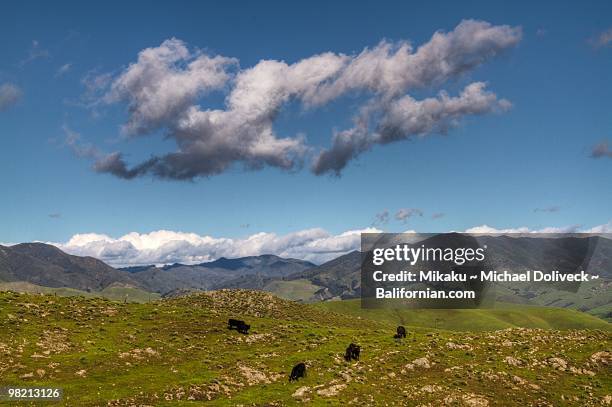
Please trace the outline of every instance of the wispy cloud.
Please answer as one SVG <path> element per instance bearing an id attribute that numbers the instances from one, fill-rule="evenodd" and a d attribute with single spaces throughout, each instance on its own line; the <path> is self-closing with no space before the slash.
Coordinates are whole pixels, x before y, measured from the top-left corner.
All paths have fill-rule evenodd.
<path id="1" fill-rule="evenodd" d="M 536 208 L 535 207 L 534 212 L 539 213 L 537 212 L 546 213 L 553 213 L 558 212 L 562 209 L 560 208 L 562 207 L 553 205 L 553 206 L 544 207 L 540 208 Z"/>
<path id="2" fill-rule="evenodd" d="M 390 212 L 386 209 L 381 212 L 376 214 L 372 226 L 383 225 L 388 223 L 390 216 Z"/>
<path id="3" fill-rule="evenodd" d="M 65 135 L 64 140 L 64 144 L 71 149 L 73 153 L 77 156 L 81 158 L 96 159 L 100 159 L 103 155 L 97 147 L 90 143 L 84 142 L 81 137 L 80 133 L 76 132 L 66 125 L 62 125 L 62 129 Z"/>
<path id="4" fill-rule="evenodd" d="M 38 59 L 45 59 L 50 57 L 49 51 L 43 48 L 40 44 L 38 40 L 33 40 L 29 49 L 27 53 L 27 57 L 20 62 L 20 66 L 24 67 L 23 66 L 32 62 Z"/>
<path id="5" fill-rule="evenodd" d="M 437 213 L 433 213 L 431 217 L 433 219 L 440 219 L 444 217 L 445 215 L 445 213 L 441 213 L 439 212 Z"/>
<path id="6" fill-rule="evenodd" d="M 397 211 L 395 215 L 395 219 L 400 221 L 405 222 L 410 218 L 414 216 L 417 216 L 422 217 L 424 212 L 420 209 L 416 208 L 402 208 Z"/>
<path id="7" fill-rule="evenodd" d="M 66 63 L 58 68 L 55 75 L 56 77 L 60 77 L 68 73 L 72 68 L 72 63 Z"/>

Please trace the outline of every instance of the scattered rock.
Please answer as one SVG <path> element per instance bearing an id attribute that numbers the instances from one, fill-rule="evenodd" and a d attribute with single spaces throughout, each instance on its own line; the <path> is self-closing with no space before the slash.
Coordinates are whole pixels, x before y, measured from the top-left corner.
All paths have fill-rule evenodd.
<path id="1" fill-rule="evenodd" d="M 423 358 L 419 358 L 414 360 L 413 362 L 416 367 L 425 368 L 430 368 L 430 363 L 428 359 L 424 357 Z"/>
<path id="2" fill-rule="evenodd" d="M 612 356 L 610 352 L 606 351 L 601 351 L 595 353 L 591 355 L 590 359 L 593 363 L 598 364 L 606 365 L 607 366 L 612 364 Z"/>
<path id="3" fill-rule="evenodd" d="M 442 387 L 438 385 L 426 385 L 422 387 L 421 387 L 420 391 L 426 393 L 434 393 L 438 392 L 442 390 Z"/>
<path id="4" fill-rule="evenodd" d="M 268 384 L 277 379 L 278 378 L 277 374 L 272 377 L 268 377 L 265 373 L 244 365 L 239 365 L 238 368 L 243 377 L 244 377 L 249 385 L 253 385 L 263 383 Z"/>
<path id="5" fill-rule="evenodd" d="M 299 388 L 292 394 L 292 397 L 297 398 L 301 398 L 299 399 L 306 397 L 307 393 L 310 392 L 310 387 L 307 386 L 303 386 Z"/>
<path id="6" fill-rule="evenodd" d="M 317 390 L 317 394 L 321 396 L 326 397 L 336 396 L 341 391 L 348 386 L 345 384 L 337 384 L 330 386 L 330 387 Z"/>
<path id="7" fill-rule="evenodd" d="M 511 356 L 506 356 L 504 360 L 506 363 L 512 366 L 520 366 L 524 363 L 519 359 L 515 358 Z"/>
<path id="8" fill-rule="evenodd" d="M 473 349 L 473 347 L 471 345 L 467 344 L 457 344 L 453 342 L 447 342 L 446 347 L 452 350 L 459 350 L 472 351 Z"/>
<path id="9" fill-rule="evenodd" d="M 143 360 L 152 357 L 159 357 L 159 352 L 155 350 L 150 347 L 144 349 L 136 348 L 128 352 L 123 352 L 119 354 L 119 359 L 124 359 L 128 358 L 136 360 Z"/>
<path id="10" fill-rule="evenodd" d="M 564 359 L 556 357 L 553 357 L 548 359 L 548 363 L 555 369 L 562 371 L 566 370 L 568 365 L 566 361 Z"/>

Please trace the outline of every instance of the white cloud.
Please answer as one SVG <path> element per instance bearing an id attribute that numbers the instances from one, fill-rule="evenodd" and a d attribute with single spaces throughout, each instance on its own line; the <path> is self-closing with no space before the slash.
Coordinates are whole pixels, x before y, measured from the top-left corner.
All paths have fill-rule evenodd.
<path id="1" fill-rule="evenodd" d="M 291 63 L 279 60 L 262 60 L 252 67 L 240 68 L 236 59 L 218 55 L 210 56 L 200 51 L 192 51 L 179 39 L 169 39 L 158 46 L 140 51 L 137 60 L 116 76 L 107 77 L 98 75 L 85 81 L 89 95 L 103 94 L 98 101 L 105 104 L 124 103 L 128 108 L 128 119 L 122 130 L 129 135 L 153 135 L 160 129 L 176 142 L 176 151 L 129 166 L 120 151 L 98 158 L 94 167 L 99 172 L 106 172 L 125 179 L 146 175 L 170 179 L 190 179 L 222 173 L 238 162 L 249 170 L 270 166 L 286 170 L 296 169 L 313 149 L 305 144 L 305 137 L 299 133 L 282 137 L 276 134 L 274 125 L 279 113 L 290 101 L 297 101 L 303 108 L 313 109 L 331 102 L 350 91 L 365 94 L 367 100 L 355 118 L 355 128 L 335 133 L 332 148 L 317 156 L 313 168 L 314 174 L 339 173 L 350 160 L 375 145 L 398 141 L 412 136 L 444 131 L 452 127 L 465 115 L 482 114 L 509 106 L 509 102 L 497 99 L 494 93 L 484 91 L 484 84 L 479 82 L 468 86 L 458 98 L 452 98 L 443 92 L 437 97 L 419 101 L 406 94 L 413 89 L 437 86 L 477 67 L 520 41 L 522 29 L 504 25 L 494 26 L 486 22 L 465 20 L 448 33 L 439 31 L 415 51 L 407 41 L 393 43 L 385 41 L 356 55 L 326 52 Z M 213 90 L 227 90 L 223 109 L 203 108 L 201 96 Z"/>
<path id="2" fill-rule="evenodd" d="M 603 233 L 612 233 L 612 221 L 602 225 L 595 226 L 591 228 L 584 230 L 585 233 L 592 233 L 596 234 Z"/>
<path id="3" fill-rule="evenodd" d="M 241 239 L 221 238 L 197 234 L 162 230 L 144 234 L 133 232 L 117 238 L 102 234 L 89 233 L 75 235 L 65 243 L 50 243 L 71 254 L 96 257 L 115 266 L 153 264 L 165 264 L 178 262 L 189 264 L 211 261 L 220 257 L 232 258 L 265 254 L 275 254 L 283 257 L 298 258 L 318 263 L 330 260 L 360 247 L 360 232 L 381 232 L 374 228 L 348 231 L 337 235 L 333 235 L 320 228 L 316 228 L 283 235 L 271 233 L 257 233 Z"/>
<path id="4" fill-rule="evenodd" d="M 517 233 L 515 234 L 538 233 L 591 233 L 585 230 L 581 230 L 581 225 L 574 225 L 563 227 L 547 227 L 539 229 L 532 229 L 528 227 L 522 227 L 499 229 L 489 226 L 485 224 L 467 229 L 466 228 L 465 233 L 482 234 L 510 234 Z"/>
<path id="5" fill-rule="evenodd" d="M 159 47 L 143 49 L 139 54 L 137 62 L 130 65 L 120 76 L 115 79 L 109 91 L 104 97 L 106 103 L 125 101 L 129 104 L 130 117 L 123 130 L 129 135 L 146 133 L 160 127 L 180 116 L 194 103 L 197 97 L 208 91 L 223 87 L 229 78 L 227 68 L 237 63 L 235 59 L 218 56 L 211 57 L 199 52 L 190 52 L 183 42 L 174 38 L 164 41 Z"/>
<path id="6" fill-rule="evenodd" d="M 424 99 L 419 101 L 407 95 L 387 103 L 371 103 L 356 120 L 353 128 L 339 132 L 334 135 L 331 149 L 322 151 L 313 163 L 313 170 L 317 175 L 329 172 L 339 175 L 349 161 L 372 148 L 376 144 L 386 144 L 410 138 L 414 136 L 424 136 L 430 134 L 445 134 L 450 129 L 457 126 L 464 117 L 504 111 L 510 108 L 510 102 L 504 99 L 499 100 L 494 93 L 485 90 L 486 86 L 483 82 L 475 82 L 465 87 L 459 96 L 451 97 L 445 92 L 441 92 L 437 97 Z M 371 116 L 379 116 L 380 120 L 373 131 L 370 130 Z"/>
<path id="7" fill-rule="evenodd" d="M 448 33 L 440 31 L 434 33 L 430 40 L 414 51 L 412 45 L 406 41 L 395 43 L 383 41 L 373 48 L 364 50 L 350 61 L 335 81 L 324 85 L 306 99 L 308 103 L 315 104 L 323 104 L 351 90 L 370 90 L 388 99 L 400 95 L 409 89 L 421 88 L 442 83 L 474 68 L 507 49 L 516 45 L 522 37 L 521 28 L 504 25 L 494 26 L 487 22 L 472 20 L 464 20 Z"/>
<path id="8" fill-rule="evenodd" d="M 68 73 L 72 68 L 72 63 L 66 63 L 58 68 L 55 75 L 56 77 L 60 77 Z"/>
<path id="9" fill-rule="evenodd" d="M 264 232 L 252 234 L 243 238 L 228 238 L 165 230 L 160 230 L 147 233 L 132 232 L 116 238 L 105 234 L 87 233 L 74 235 L 66 242 L 48 242 L 68 253 L 80 256 L 91 256 L 102 260 L 113 266 L 183 263 L 192 264 L 211 261 L 222 257 L 233 258 L 266 254 L 273 254 L 287 258 L 297 258 L 319 263 L 331 260 L 349 252 L 360 248 L 361 233 L 383 233 L 379 228 L 370 228 L 350 230 L 339 234 L 332 234 L 320 228 L 307 229 L 283 235 Z M 569 233 L 588 233 L 599 234 L 612 233 L 612 222 L 585 229 L 579 226 L 553 227 L 534 229 L 523 227 L 498 229 L 487 225 L 478 226 L 467 229 L 464 233 L 484 234 Z M 407 230 L 402 233 L 418 233 L 414 230 Z"/>

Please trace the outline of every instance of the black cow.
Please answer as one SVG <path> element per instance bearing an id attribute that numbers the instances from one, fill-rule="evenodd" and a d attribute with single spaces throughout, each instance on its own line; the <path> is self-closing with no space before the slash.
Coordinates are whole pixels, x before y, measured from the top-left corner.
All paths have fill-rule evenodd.
<path id="1" fill-rule="evenodd" d="M 360 354 L 360 346 L 357 345 L 353 343 L 351 343 L 346 349 L 344 357 L 347 362 L 349 362 L 352 360 L 359 360 Z"/>
<path id="2" fill-rule="evenodd" d="M 406 329 L 402 326 L 398 326 L 396 335 L 394 335 L 394 338 L 397 339 L 405 338 L 406 336 Z"/>
<path id="3" fill-rule="evenodd" d="M 306 377 L 306 365 L 303 363 L 298 363 L 298 364 L 294 366 L 291 372 L 289 380 L 290 382 L 293 381 Z"/>
<path id="4" fill-rule="evenodd" d="M 228 324 L 228 328 L 231 329 L 235 329 L 239 332 L 243 334 L 248 334 L 248 330 L 250 329 L 250 325 L 246 324 L 244 321 L 235 319 L 229 319 Z"/>

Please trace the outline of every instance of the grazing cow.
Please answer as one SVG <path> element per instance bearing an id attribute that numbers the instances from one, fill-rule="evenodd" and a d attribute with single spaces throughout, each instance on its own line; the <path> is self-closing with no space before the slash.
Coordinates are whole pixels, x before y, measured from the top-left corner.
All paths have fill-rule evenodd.
<path id="1" fill-rule="evenodd" d="M 244 321 L 235 319 L 229 319 L 228 324 L 228 328 L 231 329 L 235 329 L 239 332 L 243 334 L 248 334 L 248 330 L 250 329 L 250 325 L 246 324 Z"/>
<path id="2" fill-rule="evenodd" d="M 394 335 L 394 338 L 397 339 L 405 338 L 406 336 L 406 329 L 402 326 L 398 326 L 396 335 Z"/>
<path id="3" fill-rule="evenodd" d="M 353 343 L 351 343 L 346 349 L 344 357 L 347 362 L 349 362 L 352 360 L 359 360 L 360 354 L 360 346 L 357 345 Z"/>
<path id="4" fill-rule="evenodd" d="M 297 379 L 302 378 L 306 377 L 306 365 L 303 363 L 298 363 L 298 364 L 294 366 L 291 372 L 289 380 L 289 382 L 299 380 Z"/>

